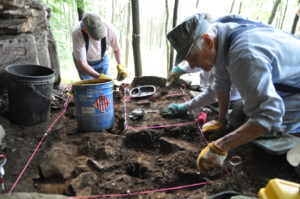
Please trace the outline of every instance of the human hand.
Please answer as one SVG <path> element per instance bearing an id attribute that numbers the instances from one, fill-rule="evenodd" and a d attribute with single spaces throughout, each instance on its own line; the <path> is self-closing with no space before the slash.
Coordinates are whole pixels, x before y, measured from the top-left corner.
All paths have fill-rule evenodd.
<path id="1" fill-rule="evenodd" d="M 202 131 L 205 137 L 209 140 L 215 140 L 221 137 L 225 134 L 226 126 L 226 122 L 222 122 L 218 120 L 213 120 L 204 124 L 202 128 Z"/>
<path id="2" fill-rule="evenodd" d="M 118 72 L 117 76 L 117 80 L 120 81 L 124 80 L 128 75 L 124 68 L 125 67 L 121 64 L 118 64 L 117 67 Z"/>
<path id="3" fill-rule="evenodd" d="M 162 116 L 167 117 L 171 117 L 183 115 L 187 113 L 187 111 L 184 104 L 183 103 L 181 104 L 177 104 L 173 103 L 169 105 L 168 106 L 168 107 L 163 109 L 161 113 Z"/>
<path id="4" fill-rule="evenodd" d="M 210 169 L 218 166 L 222 166 L 227 156 L 227 151 L 222 149 L 218 146 L 216 145 L 214 141 L 210 143 L 200 152 L 200 153 L 197 160 L 197 167 L 198 167 L 200 171 L 202 171 L 206 169 Z"/>
<path id="5" fill-rule="evenodd" d="M 185 73 L 187 73 L 179 67 L 178 66 L 174 66 L 169 74 L 167 78 L 167 82 L 166 86 L 170 86 L 174 80 L 175 77 L 178 77 Z"/>

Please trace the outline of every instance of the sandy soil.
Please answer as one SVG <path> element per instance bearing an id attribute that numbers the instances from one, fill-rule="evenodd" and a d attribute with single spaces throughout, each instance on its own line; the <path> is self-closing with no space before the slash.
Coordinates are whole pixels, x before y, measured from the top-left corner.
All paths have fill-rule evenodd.
<path id="1" fill-rule="evenodd" d="M 65 114 L 58 121 L 46 137 L 13 191 L 14 192 L 34 192 L 60 194 L 71 196 L 133 193 L 200 183 L 208 183 L 201 185 L 182 189 L 143 194 L 132 196 L 113 197 L 113 198 L 205 198 L 216 193 L 229 190 L 233 190 L 248 196 L 257 196 L 259 189 L 265 186 L 270 179 L 279 178 L 299 183 L 299 179 L 294 170 L 287 162 L 284 155 L 280 156 L 271 155 L 250 143 L 229 152 L 229 157 L 238 156 L 242 158 L 242 163 L 234 167 L 227 160 L 225 167 L 199 173 L 196 168 L 196 158 L 201 150 L 206 144 L 196 124 L 191 122 L 195 120 L 192 114 L 179 118 L 163 118 L 159 113 L 151 112 L 147 113 L 140 120 L 130 120 L 129 115 L 132 110 L 139 108 L 146 110 L 160 110 L 173 102 L 181 103 L 186 100 L 181 96 L 167 96 L 181 93 L 179 86 L 168 89 L 164 88 L 164 79 L 152 77 L 146 77 L 134 80 L 129 87 L 148 84 L 155 85 L 157 90 L 154 96 L 136 99 L 126 98 L 126 123 L 125 125 L 124 93 L 123 89 L 117 88 L 114 92 L 114 104 L 115 122 L 112 128 L 98 132 L 78 132 L 75 108 L 74 102 L 70 103 Z M 46 122 L 31 126 L 21 126 L 10 123 L 8 116 L 7 95 L 3 94 L 0 101 L 1 111 L 0 121 L 6 131 L 6 135 L 3 141 L 1 153 L 7 156 L 4 180 L 7 192 L 10 190 L 48 128 L 63 110 L 63 108 L 52 109 L 50 119 Z M 174 126 L 162 128 L 148 128 L 152 126 L 179 124 L 177 123 L 190 123 L 180 126 Z M 212 111 L 209 115 L 210 120 L 217 116 Z M 184 97 L 191 98 L 187 91 Z M 195 110 L 196 115 L 202 110 Z"/>

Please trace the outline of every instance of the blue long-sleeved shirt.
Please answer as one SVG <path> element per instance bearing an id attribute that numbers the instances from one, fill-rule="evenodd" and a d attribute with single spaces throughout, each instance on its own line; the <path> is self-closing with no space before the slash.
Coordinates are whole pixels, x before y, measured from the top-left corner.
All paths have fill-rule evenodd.
<path id="1" fill-rule="evenodd" d="M 263 28 L 257 28 L 251 29 L 240 34 L 233 40 L 229 49 L 225 48 L 227 39 L 234 29 L 239 25 L 235 23 L 222 23 L 216 22 L 210 26 L 216 26 L 218 30 L 218 45 L 216 61 L 214 65 L 215 69 L 215 91 L 230 91 L 231 83 L 233 83 L 240 93 L 244 103 L 244 111 L 249 117 L 249 122 L 260 125 L 266 128 L 270 131 L 273 127 L 280 127 L 287 107 L 300 112 L 300 104 L 298 95 L 295 95 L 295 98 L 289 98 L 290 102 L 285 104 L 283 99 L 285 94 L 275 91 L 274 83 L 280 83 L 300 88 L 300 40 L 297 39 L 277 29 Z M 290 108 L 289 104 L 294 104 Z"/>

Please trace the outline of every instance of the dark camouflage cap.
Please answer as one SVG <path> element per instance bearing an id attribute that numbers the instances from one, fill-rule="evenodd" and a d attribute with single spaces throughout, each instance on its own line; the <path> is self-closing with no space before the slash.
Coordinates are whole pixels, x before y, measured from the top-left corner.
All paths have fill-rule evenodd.
<path id="1" fill-rule="evenodd" d="M 197 38 L 202 36 L 208 28 L 209 26 L 210 20 L 208 15 L 204 13 L 197 13 L 187 18 L 180 24 L 175 27 L 169 32 L 168 31 L 167 37 L 172 46 L 176 49 L 177 53 L 175 61 L 175 65 L 177 65 L 184 60 L 192 46 L 194 42 Z"/>
<path id="2" fill-rule="evenodd" d="M 86 13 L 85 13 L 82 19 L 82 23 L 84 27 L 87 31 L 95 40 L 99 40 L 102 38 L 106 37 L 107 33 L 107 31 L 106 27 L 101 18 L 98 14 L 94 13 L 88 13 L 90 12 Z"/>

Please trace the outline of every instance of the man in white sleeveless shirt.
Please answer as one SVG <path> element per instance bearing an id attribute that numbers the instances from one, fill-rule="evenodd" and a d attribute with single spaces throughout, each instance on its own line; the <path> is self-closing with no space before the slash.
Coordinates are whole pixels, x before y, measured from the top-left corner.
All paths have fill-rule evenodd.
<path id="1" fill-rule="evenodd" d="M 105 22 L 98 14 L 92 13 L 87 13 L 83 16 L 82 21 L 75 26 L 72 32 L 73 50 L 73 59 L 79 75 L 81 79 L 89 79 L 98 78 L 100 75 L 102 73 L 109 76 L 109 64 L 110 60 L 108 55 L 105 53 L 109 46 L 112 48 L 117 65 L 118 74 L 117 77 L 118 81 L 121 81 L 127 77 L 127 73 L 124 68 L 121 62 L 121 51 L 119 43 L 117 37 L 115 29 L 112 25 Z"/>

